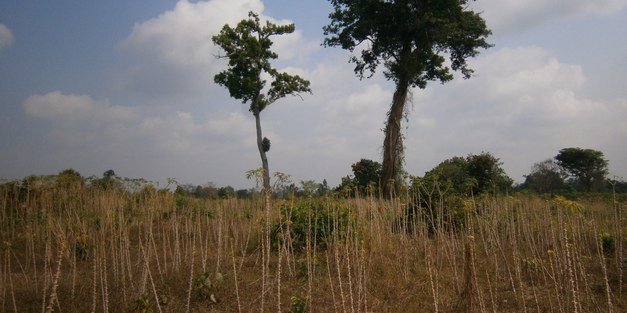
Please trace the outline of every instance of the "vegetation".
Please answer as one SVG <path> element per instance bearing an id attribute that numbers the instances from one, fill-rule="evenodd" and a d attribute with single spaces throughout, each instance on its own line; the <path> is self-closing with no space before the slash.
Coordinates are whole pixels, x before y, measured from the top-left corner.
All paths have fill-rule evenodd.
<path id="1" fill-rule="evenodd" d="M 555 159 L 559 165 L 567 175 L 576 179 L 578 183 L 582 185 L 586 192 L 592 191 L 593 185 L 595 183 L 603 182 L 608 172 L 608 161 L 604 159 L 603 152 L 591 149 L 571 148 L 561 149 Z"/>
<path id="2" fill-rule="evenodd" d="M 422 177 L 423 188 L 409 188 L 406 195 L 390 201 L 359 194 L 352 198 L 306 195 L 273 201 L 271 220 L 274 230 L 266 282 L 262 279 L 264 200 L 258 195 L 251 199 L 223 198 L 210 199 L 181 194 L 146 183 L 140 188 L 109 188 L 99 182 L 108 177 L 125 185 L 128 180 L 105 174 L 102 178 L 83 178 L 77 171 L 66 171 L 53 175 L 0 183 L 0 312 L 240 312 L 261 311 L 260 298 L 265 297 L 264 312 L 366 311 L 455 312 L 621 312 L 627 310 L 627 292 L 624 272 L 627 262 L 623 254 L 627 226 L 621 213 L 627 206 L 627 196 L 619 193 L 609 197 L 579 194 L 577 198 L 556 197 L 548 199 L 527 195 L 504 196 L 489 190 L 481 194 L 455 194 L 428 190 Z M 454 158 L 445 164 L 461 164 L 469 158 Z M 462 203 L 456 214 L 442 213 L 452 211 L 458 200 Z M 413 215 L 407 214 L 408 203 L 413 203 Z M 463 227 L 454 227 L 456 221 L 463 221 Z"/>
<path id="3" fill-rule="evenodd" d="M 360 55 L 351 57 L 351 62 L 355 63 L 355 73 L 361 78 L 373 74 L 381 63 L 385 68 L 384 74 L 387 79 L 393 80 L 396 86 L 386 124 L 383 148 L 382 177 L 383 196 L 390 197 L 402 186 L 403 145 L 401 131 L 401 120 L 405 112 L 405 107 L 410 89 L 414 87 L 425 88 L 428 81 L 437 80 L 444 83 L 453 79 L 451 70 L 461 72 L 464 78 L 470 78 L 473 72 L 468 66 L 465 60 L 479 54 L 478 49 L 491 47 L 485 40 L 491 33 L 481 15 L 469 9 L 467 0 L 389 1 L 368 0 L 364 1 L 344 0 L 330 0 L 334 10 L 329 16 L 332 22 L 324 28 L 325 39 L 324 44 L 330 47 L 338 46 L 351 52 L 360 51 Z M 445 57 L 449 57 L 450 63 L 447 63 Z"/>

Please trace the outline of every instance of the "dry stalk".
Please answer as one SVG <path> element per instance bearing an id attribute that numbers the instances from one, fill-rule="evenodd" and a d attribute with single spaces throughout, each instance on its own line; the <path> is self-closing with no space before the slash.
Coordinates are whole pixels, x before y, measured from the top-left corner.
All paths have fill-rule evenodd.
<path id="1" fill-rule="evenodd" d="M 194 275 L 195 245 L 195 240 L 196 236 L 194 235 L 193 234 L 192 248 L 192 252 L 190 268 L 190 277 L 188 285 L 188 291 L 186 304 L 186 308 L 185 312 L 189 313 L 190 311 L 191 298 L 193 286 Z"/>
<path id="2" fill-rule="evenodd" d="M 144 261 L 144 265 L 146 269 L 152 288 L 153 294 L 154 295 L 157 306 L 159 312 L 162 313 L 162 311 L 159 299 L 154 281 L 151 272 L 148 259 L 144 250 L 142 242 L 140 237 L 140 239 L 139 244 L 141 253 Z"/>
<path id="3" fill-rule="evenodd" d="M 578 295 L 576 288 L 575 276 L 572 261 L 571 253 L 570 248 L 571 244 L 569 242 L 567 234 L 567 230 L 564 226 L 563 231 L 563 235 L 564 243 L 566 254 L 567 266 L 569 282 L 570 291 L 572 296 L 573 312 L 575 313 L 579 312 Z"/>
<path id="4" fill-rule="evenodd" d="M 58 255 L 56 265 L 56 269 L 53 280 L 52 285 L 50 297 L 46 309 L 46 313 L 50 313 L 54 310 L 53 308 L 56 303 L 57 305 L 58 297 L 58 292 L 57 294 L 61 273 L 61 269 L 63 254 L 66 248 L 66 243 L 65 239 L 60 232 L 59 244 L 58 251 L 57 250 Z"/>
<path id="5" fill-rule="evenodd" d="M 14 289 L 12 276 L 11 261 L 10 251 L 10 247 L 7 247 L 6 254 L 5 252 L 6 258 L 5 260 L 6 264 L 6 268 L 5 272 L 8 277 L 9 283 L 10 292 L 12 301 L 13 309 L 15 313 L 18 313 L 17 306 Z M 4 294 L 4 287 L 3 289 L 3 296 Z M 3 297 L 3 301 L 4 299 L 4 295 Z M 3 303 L 4 305 L 4 300 Z"/>
<path id="6" fill-rule="evenodd" d="M 437 280 L 437 278 L 434 279 L 434 272 L 432 266 L 432 262 L 433 262 L 431 254 L 430 247 L 427 249 L 426 256 L 426 260 L 429 277 L 433 299 L 434 299 L 434 311 L 435 313 L 439 312 L 439 302 L 438 297 L 437 286 L 435 280 Z M 438 274 L 436 273 L 435 273 L 436 276 Z"/>
<path id="7" fill-rule="evenodd" d="M 326 255 L 326 260 L 327 270 L 330 287 L 332 297 L 332 301 L 334 310 L 334 312 L 337 312 L 337 308 L 335 292 L 334 283 L 332 276 L 332 271 L 330 265 L 329 252 L 327 252 Z"/>
<path id="8" fill-rule="evenodd" d="M 342 307 L 343 312 L 346 313 L 346 307 L 345 305 L 346 299 L 343 288 L 342 277 L 341 272 L 340 259 L 338 247 L 340 244 L 339 238 L 337 234 L 338 230 L 337 221 L 336 220 L 334 228 L 335 226 L 334 244 L 333 242 L 335 254 L 335 262 L 337 274 L 338 284 L 340 292 L 341 301 Z"/>
<path id="9" fill-rule="evenodd" d="M 596 240 L 595 241 L 597 250 L 597 254 L 598 254 L 601 267 L 602 267 L 606 293 L 608 309 L 608 313 L 614 313 L 613 309 L 612 298 L 611 293 L 612 295 L 611 289 L 608 278 L 606 263 L 605 257 L 602 248 L 601 244 L 599 244 L 600 238 Z"/>
<path id="10" fill-rule="evenodd" d="M 98 258 L 94 257 L 93 264 L 93 271 L 92 269 L 93 274 L 92 281 L 93 281 L 92 286 L 92 306 L 91 313 L 95 313 L 97 308 L 97 298 L 98 300 L 97 293 L 97 272 L 98 274 L 97 268 Z"/>
<path id="11" fill-rule="evenodd" d="M 237 302 L 238 308 L 238 312 L 242 313 L 241 302 L 240 297 L 238 280 L 237 275 L 237 270 L 235 257 L 233 245 L 233 242 L 231 242 L 231 248 L 232 264 L 234 276 L 234 280 L 236 295 Z"/>

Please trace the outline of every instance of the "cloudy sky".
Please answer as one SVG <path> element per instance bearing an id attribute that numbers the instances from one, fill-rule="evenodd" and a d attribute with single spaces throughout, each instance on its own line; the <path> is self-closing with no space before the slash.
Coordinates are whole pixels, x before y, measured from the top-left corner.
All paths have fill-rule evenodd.
<path id="1" fill-rule="evenodd" d="M 126 1 L 46 1 L 0 1 L 0 178 L 11 179 L 32 175 L 54 174 L 71 167 L 85 176 L 98 175 L 111 168 L 122 177 L 139 177 L 162 182 L 171 177 L 182 183 L 200 184 L 211 182 L 245 189 L 255 184 L 245 179 L 245 171 L 261 167 L 255 143 L 254 119 L 245 105 L 229 98 L 227 91 L 213 83 L 213 76 L 226 65 L 214 57 L 219 52 L 210 39 L 225 23 L 234 24 L 252 10 L 277 23 L 296 23 L 296 33 L 276 39 L 274 47 L 280 58 L 274 66 L 311 80 L 313 95 L 287 98 L 273 104 L 262 113 L 263 133 L 273 142 L 269 157 L 271 170 L 291 174 L 294 181 L 327 179 L 333 187 L 350 171 L 350 165 L 362 158 L 380 160 L 385 115 L 391 101 L 394 86 L 379 75 L 362 82 L 354 76 L 347 51 L 321 47 L 323 26 L 328 23 L 329 1 L 295 0 Z M 494 34 L 489 40 L 495 45 L 470 62 L 477 73 L 471 80 L 458 79 L 444 85 L 432 83 L 424 90 L 414 90 L 404 134 L 406 138 L 406 170 L 413 175 L 421 175 L 447 158 L 486 151 L 501 159 L 509 176 L 521 183 L 534 163 L 555 156 L 562 147 L 580 147 L 601 150 L 610 162 L 610 175 L 627 176 L 627 0 L 479 0 L 471 5 L 483 15 Z"/>

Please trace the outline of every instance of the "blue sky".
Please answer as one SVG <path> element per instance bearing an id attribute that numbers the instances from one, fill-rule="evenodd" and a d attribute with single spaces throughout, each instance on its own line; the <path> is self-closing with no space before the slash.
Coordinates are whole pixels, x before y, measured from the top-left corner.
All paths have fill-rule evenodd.
<path id="1" fill-rule="evenodd" d="M 295 182 L 311 179 L 335 185 L 350 172 L 350 164 L 362 158 L 380 160 L 384 118 L 395 87 L 379 75 L 362 82 L 354 76 L 347 51 L 322 48 L 322 28 L 331 9 L 328 1 L 295 0 L 125 1 L 0 1 L 0 178 L 12 179 L 34 174 L 53 174 L 72 167 L 85 176 L 98 175 L 111 168 L 119 175 L 161 181 L 174 177 L 181 183 L 201 184 L 208 182 L 245 188 L 254 185 L 245 179 L 245 172 L 260 166 L 254 138 L 254 120 L 245 106 L 229 98 L 226 91 L 212 82 L 213 75 L 224 68 L 224 62 L 213 57 L 218 51 L 210 39 L 225 23 L 234 24 L 252 10 L 277 23 L 295 22 L 297 32 L 274 41 L 280 57 L 275 66 L 310 79 L 314 95 L 283 99 L 262 112 L 264 134 L 273 141 L 269 157 L 271 170 L 290 174 Z M 557 0 L 553 1 L 479 0 L 471 5 L 483 14 L 494 34 L 489 40 L 496 45 L 471 61 L 477 75 L 469 80 L 458 79 L 443 86 L 432 82 L 425 90 L 413 90 L 405 131 L 407 172 L 419 176 L 447 158 L 488 151 L 501 159 L 508 174 L 520 183 L 534 163 L 555 156 L 562 147 L 581 147 L 602 150 L 610 163 L 610 175 L 627 176 L 627 0 Z"/>

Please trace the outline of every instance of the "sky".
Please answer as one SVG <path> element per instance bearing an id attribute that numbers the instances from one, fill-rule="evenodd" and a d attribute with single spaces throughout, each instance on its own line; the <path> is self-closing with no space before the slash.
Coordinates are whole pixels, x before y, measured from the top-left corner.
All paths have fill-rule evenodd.
<path id="1" fill-rule="evenodd" d="M 251 11 L 258 12 L 262 18 L 280 24 L 295 23 L 295 33 L 275 38 L 273 48 L 279 55 L 273 66 L 311 81 L 312 94 L 281 99 L 261 112 L 263 132 L 272 142 L 269 158 L 271 172 L 289 173 L 296 184 L 303 180 L 327 181 L 330 186 L 338 185 L 342 176 L 351 174 L 350 165 L 363 158 L 381 161 L 384 123 L 395 86 L 380 74 L 362 81 L 355 77 L 348 50 L 322 47 L 324 25 L 329 24 L 330 3 L 322 0 L 278 0 L 140 1 L 10 0 L 0 2 L 0 179 L 18 179 L 30 175 L 48 175 L 73 167 L 84 176 L 99 175 L 112 168 L 121 177 L 143 178 L 161 183 L 172 177 L 180 183 L 199 185 L 211 182 L 219 186 L 252 187 L 256 184 L 246 179 L 246 171 L 261 167 L 256 145 L 254 119 L 247 106 L 229 97 L 228 91 L 213 82 L 213 75 L 226 68 L 226 61 L 215 57 L 220 52 L 210 39 L 226 24 L 234 25 Z M 577 147 L 601 150 L 609 161 L 609 175 L 627 178 L 627 0 L 479 0 L 469 5 L 483 16 L 493 33 L 488 41 L 494 45 L 469 62 L 476 75 L 466 81 L 459 75 L 450 83 L 431 82 L 426 89 L 412 89 L 403 131 L 406 148 L 406 172 L 420 176 L 450 157 L 489 152 L 502 161 L 505 172 L 517 182 L 523 182 L 534 163 L 556 156 L 561 148 Z"/>

